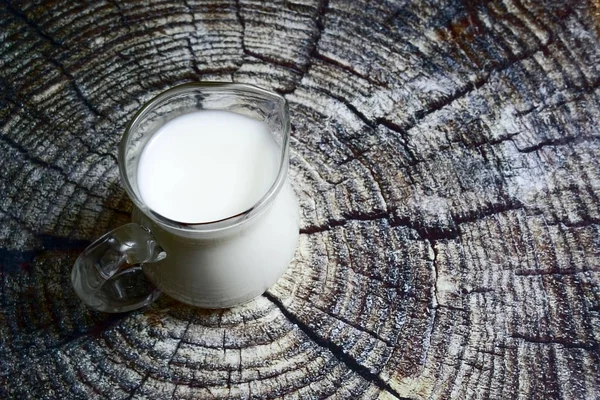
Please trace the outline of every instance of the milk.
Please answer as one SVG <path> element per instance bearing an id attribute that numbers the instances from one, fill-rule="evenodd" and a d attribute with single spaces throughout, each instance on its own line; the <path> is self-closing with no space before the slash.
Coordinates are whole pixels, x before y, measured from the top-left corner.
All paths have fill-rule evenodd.
<path id="1" fill-rule="evenodd" d="M 281 150 L 273 139 L 268 127 L 265 123 L 240 114 L 224 111 L 203 110 L 181 115 L 164 124 L 151 138 L 141 153 L 137 174 L 139 191 L 143 200 L 151 209 L 165 217 L 179 222 L 196 223 L 215 221 L 241 213 L 251 208 L 265 195 L 276 179 L 281 157 Z"/>
<path id="2" fill-rule="evenodd" d="M 170 219 L 182 222 L 207 222 L 229 217 L 245 211 L 257 203 L 274 183 L 279 170 L 282 153 L 281 147 L 274 141 L 266 124 L 244 116 L 224 111 L 199 111 L 177 117 L 163 125 L 150 139 L 141 153 L 137 171 L 138 188 L 144 202 L 156 212 Z M 177 300 L 196 306 L 210 308 L 223 308 L 243 303 L 261 294 L 276 282 L 285 271 L 294 254 L 299 234 L 298 202 L 287 179 L 270 206 L 253 218 L 217 233 L 179 230 L 160 223 L 137 209 L 133 212 L 133 221 L 148 228 L 166 254 L 165 260 L 143 266 L 144 273 L 157 288 Z"/>

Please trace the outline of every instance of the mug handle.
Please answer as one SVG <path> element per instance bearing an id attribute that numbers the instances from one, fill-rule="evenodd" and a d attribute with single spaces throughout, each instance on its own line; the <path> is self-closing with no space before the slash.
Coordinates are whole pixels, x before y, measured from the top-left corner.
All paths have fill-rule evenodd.
<path id="1" fill-rule="evenodd" d="M 158 262 L 167 256 L 148 229 L 135 223 L 128 223 L 106 234 L 87 247 L 74 264 L 71 275 L 71 281 L 77 295 L 87 306 L 98 311 L 114 313 L 130 311 L 150 304 L 160 295 L 160 291 L 149 282 L 142 269 L 144 264 Z"/>

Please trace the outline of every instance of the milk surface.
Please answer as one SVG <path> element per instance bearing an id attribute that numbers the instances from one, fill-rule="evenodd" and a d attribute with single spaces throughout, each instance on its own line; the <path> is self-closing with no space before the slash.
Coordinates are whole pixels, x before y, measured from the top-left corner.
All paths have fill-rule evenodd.
<path id="1" fill-rule="evenodd" d="M 266 193 L 275 181 L 278 172 L 281 154 L 280 148 L 273 139 L 266 124 L 246 116 L 226 111 L 202 110 L 179 116 L 163 125 L 153 136 L 142 151 L 138 167 L 138 186 L 143 201 L 154 211 L 170 219 L 181 222 L 194 223 L 217 221 L 243 212 L 255 205 Z"/>

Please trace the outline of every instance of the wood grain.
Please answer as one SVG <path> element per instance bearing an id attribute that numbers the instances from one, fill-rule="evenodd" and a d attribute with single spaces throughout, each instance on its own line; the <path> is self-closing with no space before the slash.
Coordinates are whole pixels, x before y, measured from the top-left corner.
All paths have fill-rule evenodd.
<path id="1" fill-rule="evenodd" d="M 361 399 L 600 399 L 600 8 L 597 1 L 524 1 L 420 0 L 413 2 L 321 1 L 101 1 L 86 5 L 62 0 L 39 2 L 3 1 L 0 14 L 0 397 L 13 399 L 320 398 Z M 115 148 L 128 121 L 143 102 L 174 84 L 197 80 L 243 81 L 278 91 L 289 100 L 292 117 L 291 179 L 301 204 L 301 238 L 297 254 L 285 276 L 263 296 L 245 306 L 222 311 L 192 309 L 165 297 L 145 310 L 114 316 L 89 311 L 75 296 L 68 276 L 76 256 L 93 238 L 128 221 L 132 206 L 119 182 Z"/>

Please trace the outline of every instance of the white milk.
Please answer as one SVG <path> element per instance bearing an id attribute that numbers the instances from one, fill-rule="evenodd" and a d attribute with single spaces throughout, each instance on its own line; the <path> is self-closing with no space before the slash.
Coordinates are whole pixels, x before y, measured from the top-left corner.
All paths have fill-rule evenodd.
<path id="1" fill-rule="evenodd" d="M 138 184 L 143 199 L 152 209 L 168 218 L 184 222 L 208 222 L 238 214 L 253 206 L 270 188 L 278 173 L 281 150 L 271 137 L 266 125 L 250 118 L 224 111 L 200 111 L 178 117 L 164 125 L 149 141 L 142 153 L 138 168 Z M 168 255 L 164 260 L 143 266 L 145 274 L 163 292 L 180 301 L 200 307 L 215 308 L 229 307 L 249 300 L 261 294 L 276 282 L 285 271 L 294 254 L 299 234 L 298 205 L 294 192 L 287 180 L 271 205 L 256 217 L 224 231 L 212 234 L 180 231 L 158 224 L 135 208 L 132 220 L 149 228 L 157 241 Z"/>
<path id="2" fill-rule="evenodd" d="M 215 221 L 235 215 L 247 210 L 257 203 L 273 184 L 278 173 L 281 151 L 273 139 L 266 124 L 249 117 L 226 111 L 210 111 L 206 110 L 182 115 L 168 122 L 157 131 L 143 149 L 138 166 L 138 186 L 144 202 L 154 211 L 172 220 L 191 223 Z"/>

